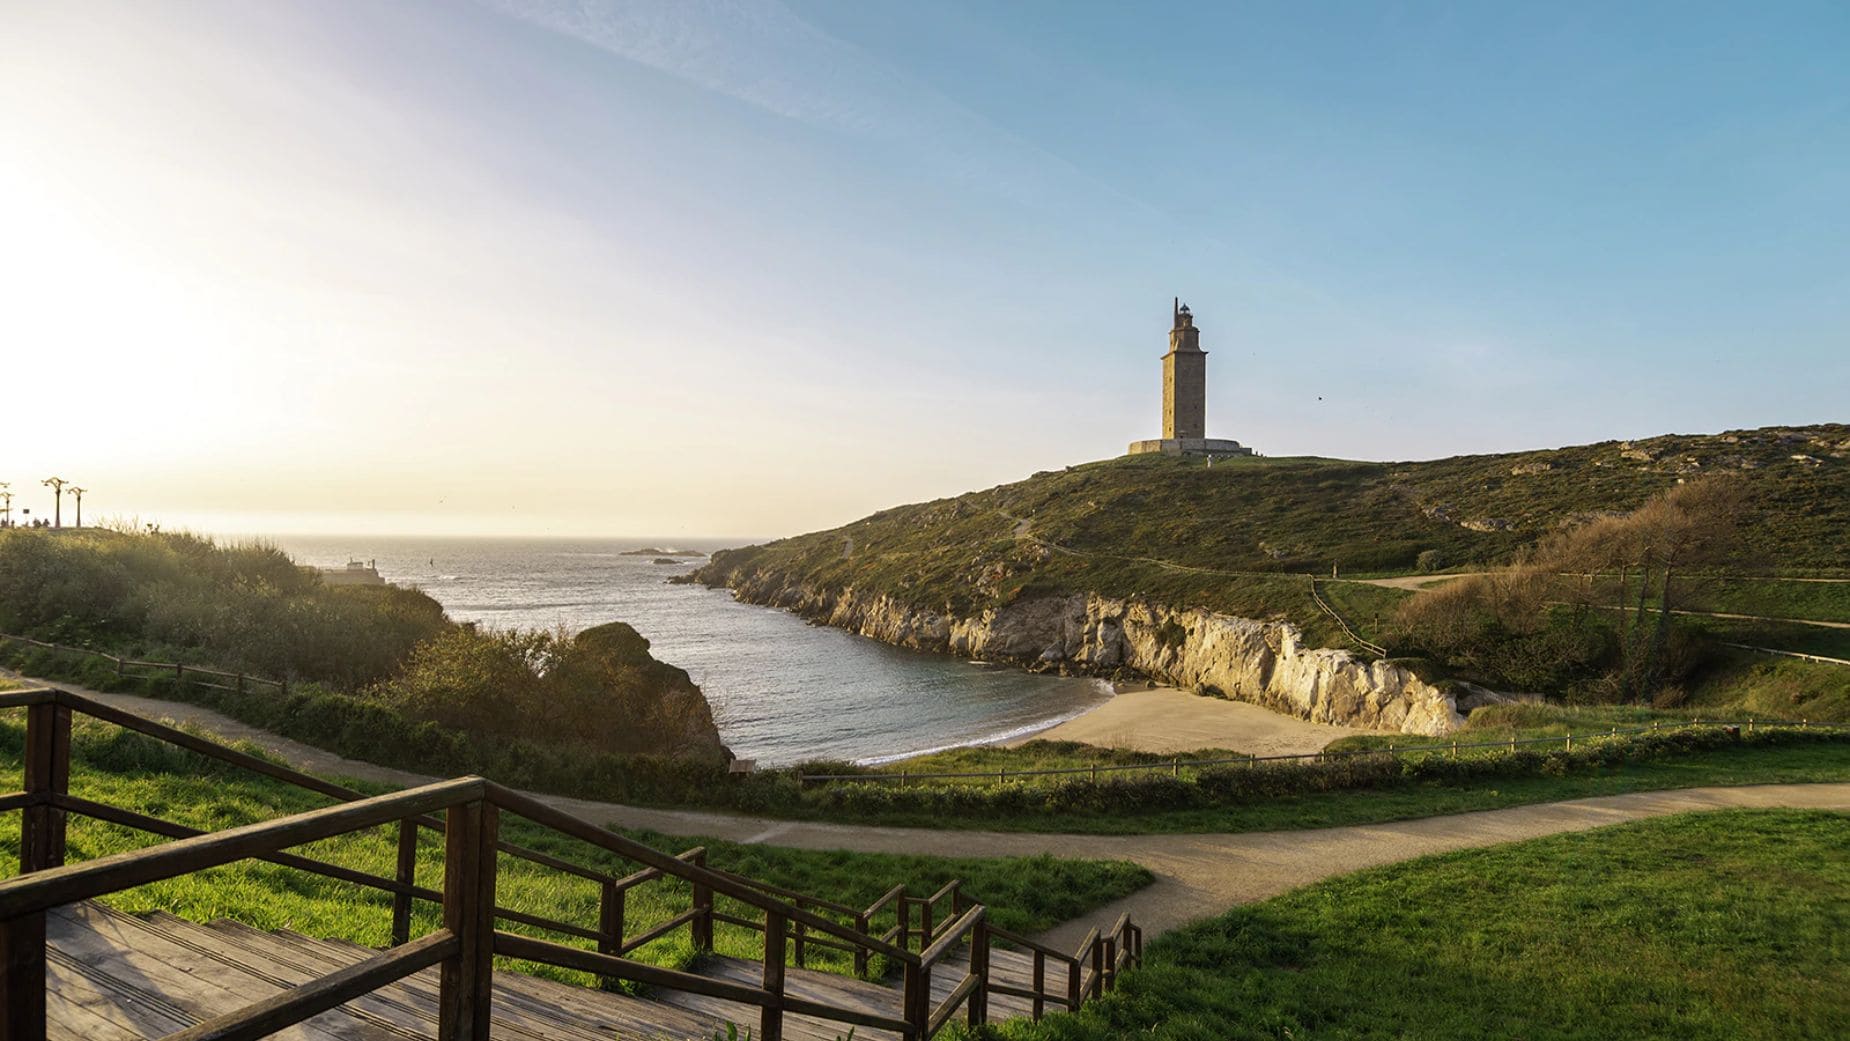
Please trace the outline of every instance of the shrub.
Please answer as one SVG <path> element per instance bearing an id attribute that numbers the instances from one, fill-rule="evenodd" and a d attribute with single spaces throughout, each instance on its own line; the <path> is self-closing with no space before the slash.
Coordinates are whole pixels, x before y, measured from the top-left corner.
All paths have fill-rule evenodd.
<path id="1" fill-rule="evenodd" d="M 1424 549 L 1416 556 L 1416 568 L 1423 573 L 1434 573 L 1446 567 L 1444 555 L 1439 549 Z"/>
<path id="2" fill-rule="evenodd" d="M 550 743 L 580 746 L 607 753 L 724 756 L 708 704 L 685 671 L 651 658 L 648 641 L 625 623 L 611 623 L 571 635 L 564 632 L 484 632 L 457 627 L 417 646 L 401 674 L 373 689 L 372 694 L 410 717 L 473 734 L 512 738 L 545 734 Z"/>
<path id="3" fill-rule="evenodd" d="M 205 661 L 229 669 L 355 686 L 383 679 L 398 667 L 414 645 L 449 626 L 438 603 L 419 591 L 394 587 L 327 587 L 275 547 L 261 543 L 223 545 L 184 533 L 129 534 L 90 529 L 55 533 L 0 529 L 0 631 L 140 655 L 149 647 L 171 647 L 183 661 Z"/>

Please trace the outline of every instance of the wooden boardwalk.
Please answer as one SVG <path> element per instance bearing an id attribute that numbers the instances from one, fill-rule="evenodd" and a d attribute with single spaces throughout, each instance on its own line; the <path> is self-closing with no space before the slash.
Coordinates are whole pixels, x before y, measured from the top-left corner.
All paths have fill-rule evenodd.
<path id="1" fill-rule="evenodd" d="M 49 914 L 48 1036 L 71 1041 L 138 1041 L 162 1037 L 364 961 L 379 952 L 347 941 L 317 939 L 286 931 L 266 932 L 225 919 L 203 925 L 162 912 L 136 916 L 89 902 L 62 907 Z M 757 1022 L 757 1009 L 746 1005 L 672 990 L 643 998 L 578 987 L 507 971 L 495 973 L 491 1036 L 510 1041 L 609 1041 L 616 1039 L 709 1039 L 726 1034 L 726 1023 L 738 1023 L 741 1036 Z M 435 1036 L 439 984 L 435 967 L 410 976 L 275 1034 L 289 1041 L 411 1041 Z M 786 992 L 825 1003 L 897 1015 L 903 998 L 900 988 L 819 971 L 789 968 Z M 847 1026 L 800 1014 L 785 1018 L 785 1036 L 796 1041 L 833 1041 L 848 1034 Z M 700 974 L 755 986 L 762 968 L 756 961 L 710 956 L 701 963 Z M 1026 987 L 1033 959 L 1019 952 L 991 949 L 991 978 Z M 946 959 L 933 985 L 934 1001 L 943 1001 L 967 971 L 968 948 Z M 994 1020 L 1029 1014 L 1027 999 L 998 994 L 989 1003 Z M 853 1036 L 877 1041 L 898 1037 L 897 1033 L 862 1027 Z"/>
<path id="2" fill-rule="evenodd" d="M 0 693 L 0 707 L 27 710 L 22 791 L 0 794 L 0 811 L 21 813 L 20 874 L 0 881 L 0 1041 L 285 1038 L 319 1041 L 671 1038 L 710 1038 L 742 1032 L 766 1041 L 857 1036 L 927 1041 L 958 1016 L 973 1025 L 1021 1011 L 1074 1008 L 1112 988 L 1120 971 L 1141 962 L 1142 930 L 1122 914 L 1106 933 L 1094 929 L 1072 954 L 997 927 L 954 879 L 926 897 L 898 885 L 863 909 L 709 867 L 703 847 L 670 855 L 482 777 L 460 777 L 372 797 L 69 692 L 42 689 Z M 79 713 L 317 793 L 333 805 L 211 833 L 69 793 L 72 719 Z M 160 913 L 138 916 L 112 911 L 97 899 L 148 883 L 249 860 L 260 860 L 391 894 L 391 945 L 383 951 L 221 921 L 203 925 Z M 561 921 L 503 906 L 497 898 L 497 863 L 507 856 L 600 886 L 596 923 Z M 388 877 L 292 852 L 316 841 L 383 827 L 397 831 L 396 866 Z M 162 836 L 166 842 L 74 864 L 66 863 L 66 822 L 74 814 Z M 501 839 L 503 815 L 617 856 L 636 868 L 601 869 Z M 634 994 L 571 986 L 495 969 L 496 958 L 535 962 L 633 984 Z M 631 890 L 660 884 L 674 887 L 687 909 L 638 931 L 626 914 Z M 683 930 L 698 958 L 691 971 L 655 965 L 627 956 L 650 942 Z M 764 955 L 754 962 L 715 957 L 714 928 L 721 923 L 759 933 Z M 841 952 L 859 973 L 885 964 L 897 978 L 878 982 L 810 971 L 805 956 L 817 947 Z M 419 831 L 443 838 L 442 889 L 418 885 Z M 413 937 L 414 905 L 437 904 L 442 925 Z M 540 939 L 535 931 L 577 941 Z"/>

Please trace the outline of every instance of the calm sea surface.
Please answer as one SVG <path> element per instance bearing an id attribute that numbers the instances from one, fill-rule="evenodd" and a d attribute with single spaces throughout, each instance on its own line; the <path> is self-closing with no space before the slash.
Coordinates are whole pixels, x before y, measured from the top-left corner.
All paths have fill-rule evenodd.
<path id="1" fill-rule="evenodd" d="M 906 651 L 830 628 L 811 625 L 783 611 L 737 603 L 727 591 L 666 583 L 700 562 L 658 566 L 651 557 L 624 556 L 622 551 L 647 546 L 710 550 L 724 545 L 710 541 L 578 540 L 293 536 L 273 540 L 302 563 L 337 567 L 351 558 L 373 559 L 388 582 L 419 587 L 440 601 L 452 618 L 502 628 L 567 627 L 575 631 L 609 621 L 626 621 L 651 641 L 654 656 L 688 670 L 711 702 L 723 740 L 740 756 L 773 766 L 820 757 L 875 761 L 1025 734 L 1079 714 L 1110 696 L 1109 687 L 1099 681 L 1030 675 L 1019 670 Z"/>

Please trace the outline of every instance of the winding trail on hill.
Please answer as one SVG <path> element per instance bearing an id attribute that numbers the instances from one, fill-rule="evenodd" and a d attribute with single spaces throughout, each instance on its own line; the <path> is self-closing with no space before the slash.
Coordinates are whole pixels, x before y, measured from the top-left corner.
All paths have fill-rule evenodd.
<path id="1" fill-rule="evenodd" d="M 1425 855 L 1578 831 L 1673 813 L 1730 808 L 1804 808 L 1850 812 L 1850 782 L 1677 789 L 1597 797 L 1401 821 L 1311 830 L 1217 834 L 1091 835 L 931 830 L 768 819 L 704 811 L 656 809 L 533 793 L 537 799 L 601 825 L 648 829 L 670 834 L 804 848 L 911 854 L 923 851 L 975 857 L 1051 856 L 1134 861 L 1152 871 L 1156 882 L 1125 898 L 1044 933 L 1039 939 L 1060 949 L 1073 949 L 1089 927 L 1106 925 L 1126 911 L 1153 936 L 1242 904 L 1258 901 L 1325 878 Z M 211 710 L 185 703 L 111 693 L 22 676 L 0 669 L 0 675 L 30 684 L 57 687 L 136 714 L 186 724 L 230 741 L 250 741 L 304 772 L 403 786 L 427 783 L 436 778 L 349 759 L 244 724 Z"/>

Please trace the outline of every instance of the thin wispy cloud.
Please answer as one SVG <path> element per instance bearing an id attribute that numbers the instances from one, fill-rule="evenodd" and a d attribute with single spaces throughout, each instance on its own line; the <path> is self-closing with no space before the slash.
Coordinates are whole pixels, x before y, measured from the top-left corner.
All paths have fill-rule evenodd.
<path id="1" fill-rule="evenodd" d="M 1091 176 L 1081 168 L 1003 128 L 894 65 L 811 24 L 777 0 L 479 0 L 492 9 L 773 114 L 899 150 L 923 168 L 1026 202 L 1042 196 L 1054 181 L 1062 188 L 1078 187 L 1149 214 L 1154 209 Z"/>

